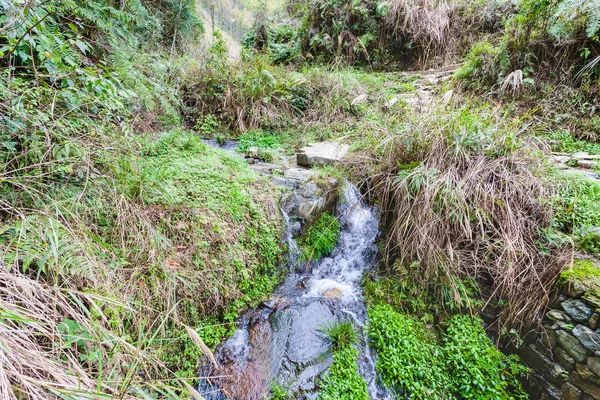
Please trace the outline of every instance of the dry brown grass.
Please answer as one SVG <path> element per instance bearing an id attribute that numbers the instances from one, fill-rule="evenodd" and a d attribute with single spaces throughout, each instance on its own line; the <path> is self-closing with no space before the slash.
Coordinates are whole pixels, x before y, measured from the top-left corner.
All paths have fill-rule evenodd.
<path id="1" fill-rule="evenodd" d="M 455 278 L 470 278 L 491 289 L 490 299 L 503 299 L 508 304 L 501 312 L 499 318 L 502 327 L 525 328 L 538 321 L 547 303 L 550 290 L 562 269 L 568 265 L 570 249 L 546 240 L 543 230 L 551 227 L 552 209 L 545 201 L 551 194 L 548 184 L 541 178 L 546 168 L 534 145 L 521 137 L 499 117 L 464 109 L 449 112 L 443 117 L 429 116 L 408 124 L 406 130 L 400 133 L 388 133 L 380 148 L 383 154 L 378 173 L 370 179 L 371 190 L 381 204 L 384 223 L 388 229 L 385 254 L 388 259 L 398 258 L 403 265 L 413 265 L 412 278 L 425 285 L 431 282 L 441 282 L 452 286 Z M 460 291 L 453 287 L 456 300 L 460 298 Z"/>

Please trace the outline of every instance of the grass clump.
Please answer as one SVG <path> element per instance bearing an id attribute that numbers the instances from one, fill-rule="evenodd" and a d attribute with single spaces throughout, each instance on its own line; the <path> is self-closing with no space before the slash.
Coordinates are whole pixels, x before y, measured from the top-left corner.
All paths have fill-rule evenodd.
<path id="1" fill-rule="evenodd" d="M 66 394 L 75 389 L 87 393 L 116 393 L 125 397 L 137 390 L 142 375 L 146 391 L 164 393 L 166 385 L 173 398 L 187 389 L 181 382 L 197 380 L 197 364 L 207 350 L 198 343 L 213 347 L 229 332 L 240 308 L 254 304 L 272 290 L 279 278 L 276 269 L 279 253 L 280 220 L 270 191 L 275 189 L 252 171 L 237 157 L 212 149 L 188 132 L 176 130 L 158 137 L 110 138 L 110 146 L 80 143 L 83 157 L 93 157 L 94 161 L 80 179 L 78 158 L 63 161 L 71 169 L 63 169 L 63 178 L 52 180 L 23 179 L 26 190 L 14 189 L 20 172 L 6 163 L 0 186 L 3 201 L 10 205 L 0 216 L 0 261 L 6 268 L 0 279 L 10 291 L 0 294 L 3 309 L 8 313 L 0 321 L 6 332 L 17 330 L 22 333 L 5 343 L 10 354 L 20 355 L 9 360 L 15 374 L 8 376 L 9 382 L 43 399 L 47 389 L 59 385 Z M 119 376 L 130 380 L 128 385 L 111 386 Z M 83 371 L 75 382 L 65 371 Z M 28 375 L 43 376 L 46 385 Z M 107 384 L 98 390 L 97 381 Z M 77 334 L 82 340 L 70 340 Z"/>
<path id="2" fill-rule="evenodd" d="M 307 261 L 311 260 L 315 261 L 331 253 L 335 247 L 339 239 L 340 231 L 340 225 L 338 220 L 329 213 L 323 212 L 315 222 L 307 228 L 299 242 L 301 249 L 301 257 Z"/>
<path id="3" fill-rule="evenodd" d="M 434 298 L 441 301 L 448 296 L 441 291 L 449 287 L 458 303 L 462 293 L 457 283 L 468 279 L 474 282 L 490 284 L 494 293 L 508 303 L 500 315 L 501 324 L 519 329 L 536 320 L 538 313 L 545 307 L 551 287 L 567 262 L 567 249 L 563 242 L 555 242 L 545 235 L 545 230 L 551 227 L 553 209 L 548 200 L 552 197 L 552 186 L 542 178 L 548 172 L 536 146 L 518 136 L 514 126 L 508 121 L 486 109 L 470 105 L 457 109 L 448 109 L 442 114 L 428 118 L 410 119 L 392 132 L 388 132 L 375 151 L 381 151 L 379 167 L 370 180 L 373 195 L 381 202 L 382 218 L 389 231 L 384 254 L 389 261 L 398 260 L 401 265 L 414 265 L 407 271 L 413 281 L 425 288 L 436 282 Z M 547 251 L 541 251 L 542 244 Z"/>
<path id="4" fill-rule="evenodd" d="M 331 339 L 333 346 L 333 362 L 320 384 L 320 389 L 318 397 L 319 400 L 366 400 L 370 398 L 368 392 L 368 387 L 366 382 L 360 374 L 358 370 L 357 364 L 359 352 L 356 348 L 356 344 L 358 339 L 358 334 L 351 321 L 340 321 L 328 327 L 324 331 Z"/>

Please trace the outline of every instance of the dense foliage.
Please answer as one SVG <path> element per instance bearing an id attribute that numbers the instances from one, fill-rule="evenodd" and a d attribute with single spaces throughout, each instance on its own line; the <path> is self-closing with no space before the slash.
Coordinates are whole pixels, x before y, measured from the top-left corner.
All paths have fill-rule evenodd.
<path id="1" fill-rule="evenodd" d="M 320 383 L 319 400 L 366 400 L 370 398 L 368 391 L 367 384 L 363 377 L 359 374 L 357 363 L 359 354 L 356 346 L 358 339 L 358 335 L 351 321 L 340 321 L 325 329 L 325 333 L 330 337 L 333 347 L 333 361 L 326 374 Z"/>
<path id="2" fill-rule="evenodd" d="M 479 318 L 457 315 L 450 318 L 441 336 L 441 340 L 437 339 L 433 331 L 426 329 L 423 323 L 408 315 L 398 313 L 390 305 L 378 305 L 369 308 L 369 339 L 378 355 L 377 368 L 385 385 L 398 393 L 404 393 L 407 398 L 416 399 L 449 399 L 453 398 L 468 399 L 504 399 L 527 398 L 523 393 L 518 379 L 526 370 L 515 358 L 506 356 L 496 349 L 484 331 Z"/>

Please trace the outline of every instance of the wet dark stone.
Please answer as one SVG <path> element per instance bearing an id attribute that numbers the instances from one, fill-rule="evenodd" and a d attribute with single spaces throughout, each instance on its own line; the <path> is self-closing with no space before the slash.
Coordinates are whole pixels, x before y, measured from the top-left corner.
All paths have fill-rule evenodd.
<path id="1" fill-rule="evenodd" d="M 586 322 L 590 319 L 594 312 L 593 308 L 580 300 L 572 299 L 568 299 L 561 304 L 566 313 L 577 322 Z"/>
<path id="2" fill-rule="evenodd" d="M 594 331 L 584 325 L 577 325 L 572 332 L 573 334 L 585 347 L 593 352 L 598 353 L 600 352 L 600 336 Z"/>
<path id="3" fill-rule="evenodd" d="M 569 383 L 565 383 L 561 388 L 561 392 L 560 392 L 562 400 L 580 400 L 582 396 L 582 391 L 577 388 L 571 384 Z"/>
<path id="4" fill-rule="evenodd" d="M 556 331 L 557 335 L 557 340 L 560 346 L 577 362 L 583 362 L 589 354 L 589 352 L 579 341 L 579 340 L 569 333 L 562 330 Z"/>
<path id="5" fill-rule="evenodd" d="M 575 360 L 564 350 L 560 348 L 556 348 L 558 349 L 555 349 L 555 354 L 556 360 L 564 369 L 568 371 L 572 371 L 574 368 L 575 364 Z"/>

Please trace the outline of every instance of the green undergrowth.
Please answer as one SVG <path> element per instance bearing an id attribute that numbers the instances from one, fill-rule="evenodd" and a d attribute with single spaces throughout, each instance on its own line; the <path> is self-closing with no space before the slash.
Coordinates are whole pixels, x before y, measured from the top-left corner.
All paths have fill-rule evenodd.
<path id="1" fill-rule="evenodd" d="M 319 400 L 365 400 L 369 399 L 367 383 L 359 373 L 357 364 L 359 352 L 356 346 L 359 338 L 356 330 L 351 321 L 340 321 L 324 329 L 324 333 L 328 336 L 332 343 L 333 351 L 333 361 L 326 374 L 320 382 Z"/>
<path id="2" fill-rule="evenodd" d="M 369 319 L 368 336 L 373 348 L 377 353 L 377 368 L 383 384 L 394 392 L 403 393 L 405 398 L 418 399 L 527 399 L 520 385 L 518 378 L 526 372 L 526 368 L 518 363 L 518 358 L 505 355 L 498 350 L 487 336 L 479 318 L 459 314 L 449 317 L 438 330 L 429 329 L 413 316 L 397 312 L 390 305 L 382 304 L 369 307 Z"/>
<path id="3" fill-rule="evenodd" d="M 299 241 L 301 252 L 300 257 L 306 261 L 315 261 L 331 253 L 337 244 L 340 233 L 340 225 L 338 220 L 328 212 L 323 212 L 316 221 L 309 226 L 303 234 Z"/>
<path id="4" fill-rule="evenodd" d="M 424 287 L 413 281 L 409 272 L 415 265 L 407 267 L 395 262 L 393 269 L 397 274 L 379 274 L 375 280 L 368 278 L 363 280 L 364 290 L 368 304 L 389 304 L 404 313 L 417 316 L 420 321 L 426 323 L 433 322 L 436 315 L 459 312 L 466 312 L 482 306 L 480 291 L 476 283 L 470 279 L 460 280 L 455 278 L 451 283 L 443 282 L 432 283 Z"/>
<path id="5" fill-rule="evenodd" d="M 596 181 L 583 174 L 570 174 L 557 177 L 557 192 L 554 202 L 555 215 L 554 224 L 559 230 L 571 236 L 579 249 L 587 253 L 594 255 L 600 254 L 600 202 L 600 184 Z"/>

